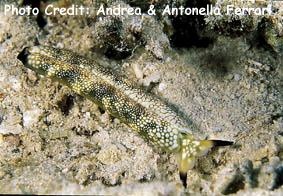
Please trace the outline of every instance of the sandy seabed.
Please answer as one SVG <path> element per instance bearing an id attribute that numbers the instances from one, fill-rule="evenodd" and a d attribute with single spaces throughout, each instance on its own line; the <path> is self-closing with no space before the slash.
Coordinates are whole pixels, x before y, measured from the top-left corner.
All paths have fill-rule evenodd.
<path id="1" fill-rule="evenodd" d="M 225 194 L 248 195 L 282 195 L 283 153 L 282 80 L 283 76 L 282 43 L 282 16 L 276 16 L 270 26 L 271 31 L 264 31 L 262 39 L 257 39 L 256 33 L 251 33 L 229 36 L 224 34 L 239 33 L 233 28 L 232 23 L 226 23 L 226 18 L 214 20 L 220 23 L 207 21 L 206 25 L 217 26 L 213 42 L 204 47 L 173 47 L 171 36 L 176 30 L 168 18 L 158 19 L 146 16 L 142 19 L 137 16 L 127 16 L 114 19 L 108 16 L 99 21 L 95 16 L 84 17 L 42 16 L 46 24 L 42 28 L 37 17 L 6 15 L 1 10 L 0 15 L 0 193 L 65 194 L 166 195 L 216 195 Z M 148 144 L 137 134 L 117 119 L 110 116 L 88 100 L 74 93 L 68 88 L 46 78 L 42 78 L 32 71 L 24 67 L 16 57 L 24 47 L 38 43 L 71 50 L 96 61 L 104 66 L 111 67 L 171 104 L 192 122 L 202 138 L 207 137 L 235 141 L 234 146 L 215 149 L 206 156 L 199 159 L 195 168 L 188 173 L 188 188 L 184 189 L 181 184 L 174 155 L 162 152 Z M 243 19 L 239 19 L 250 32 L 258 32 L 260 28 L 252 27 Z M 224 24 L 232 26 L 227 32 L 225 27 L 219 28 Z M 121 6 L 130 6 L 122 2 Z M 84 2 L 89 5 L 89 1 Z M 217 34 L 222 31 L 222 35 Z"/>

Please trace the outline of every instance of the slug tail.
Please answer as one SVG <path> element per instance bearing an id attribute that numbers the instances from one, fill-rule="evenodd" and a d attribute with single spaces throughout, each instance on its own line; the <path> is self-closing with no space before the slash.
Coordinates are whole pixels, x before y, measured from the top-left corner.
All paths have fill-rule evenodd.
<path id="1" fill-rule="evenodd" d="M 218 140 L 204 140 L 198 141 L 193 139 L 191 135 L 184 135 L 182 139 L 181 146 L 179 153 L 177 153 L 177 158 L 179 169 L 179 175 L 183 185 L 186 189 L 187 185 L 187 172 L 194 167 L 196 158 L 204 155 L 214 147 L 221 146 L 226 146 L 231 145 L 234 143 L 232 141 Z"/>
<path id="2" fill-rule="evenodd" d="M 184 187 L 186 188 L 187 186 L 187 174 L 188 170 L 192 169 L 194 166 L 195 162 L 195 158 L 192 156 L 190 157 L 182 157 L 184 158 L 179 157 L 179 162 L 178 160 L 179 166 L 179 174 L 180 180 L 181 180 Z"/>
<path id="3" fill-rule="evenodd" d="M 215 147 L 220 146 L 227 146 L 232 145 L 235 143 L 233 141 L 221 140 L 209 140 L 213 142 L 213 146 Z"/>

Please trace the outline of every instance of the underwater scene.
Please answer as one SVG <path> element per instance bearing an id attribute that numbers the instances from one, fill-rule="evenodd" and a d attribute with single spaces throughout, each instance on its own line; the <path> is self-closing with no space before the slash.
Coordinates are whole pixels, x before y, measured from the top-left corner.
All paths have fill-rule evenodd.
<path id="1" fill-rule="evenodd" d="M 1 0 L 0 5 L 0 194 L 135 195 L 283 195 L 283 0 L 277 0 L 78 0 Z"/>

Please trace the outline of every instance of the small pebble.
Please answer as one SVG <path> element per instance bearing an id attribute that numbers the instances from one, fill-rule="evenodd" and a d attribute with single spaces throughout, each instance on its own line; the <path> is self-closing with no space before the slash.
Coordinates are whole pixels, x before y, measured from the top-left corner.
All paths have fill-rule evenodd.
<path id="1" fill-rule="evenodd" d="M 37 123 L 42 112 L 40 109 L 32 109 L 34 110 L 29 110 L 24 112 L 23 115 L 23 123 L 24 127 L 30 127 L 34 124 Z"/>
<path id="2" fill-rule="evenodd" d="M 236 81 L 240 81 L 241 79 L 241 75 L 239 74 L 235 74 L 234 77 L 235 82 Z"/>

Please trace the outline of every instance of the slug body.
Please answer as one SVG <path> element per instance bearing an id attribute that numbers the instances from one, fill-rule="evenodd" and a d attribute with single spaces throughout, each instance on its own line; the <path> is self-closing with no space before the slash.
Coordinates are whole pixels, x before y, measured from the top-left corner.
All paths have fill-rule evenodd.
<path id="1" fill-rule="evenodd" d="M 187 171 L 193 167 L 196 157 L 203 155 L 211 148 L 216 145 L 231 145 L 230 141 L 208 140 L 199 140 L 194 137 L 192 130 L 190 130 L 182 118 L 177 115 L 174 111 L 159 99 L 142 91 L 141 89 L 137 88 L 128 80 L 115 74 L 110 70 L 104 67 L 97 65 L 95 62 L 82 57 L 70 51 L 57 49 L 45 46 L 33 46 L 35 47 L 26 48 L 18 55 L 18 59 L 27 67 L 42 75 L 49 77 L 66 85 L 79 94 L 91 100 L 103 108 L 113 116 L 118 118 L 124 123 L 137 132 L 147 141 L 163 150 L 175 153 L 178 161 L 180 176 L 185 187 L 186 185 Z"/>

